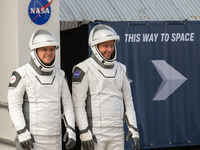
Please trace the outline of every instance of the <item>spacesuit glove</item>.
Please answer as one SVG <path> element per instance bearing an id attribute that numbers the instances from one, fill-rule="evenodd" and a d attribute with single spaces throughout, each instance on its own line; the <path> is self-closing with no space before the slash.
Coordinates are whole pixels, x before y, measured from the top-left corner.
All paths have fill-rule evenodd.
<path id="1" fill-rule="evenodd" d="M 94 142 L 97 143 L 97 141 L 96 136 L 92 134 L 90 130 L 88 130 L 88 132 L 81 134 L 80 135 L 81 143 L 83 150 L 93 150 L 94 148 Z"/>
<path id="2" fill-rule="evenodd" d="M 33 142 L 34 144 L 35 142 L 35 140 L 32 134 L 26 129 L 26 131 L 20 134 L 18 134 L 18 138 L 20 143 L 20 145 L 23 149 L 30 150 L 32 149 L 30 148 L 34 148 Z"/>
<path id="3" fill-rule="evenodd" d="M 63 142 L 67 142 L 65 145 L 66 149 L 71 149 L 75 146 L 76 142 L 76 136 L 75 129 L 73 132 L 71 129 L 67 128 L 63 138 Z"/>
<path id="4" fill-rule="evenodd" d="M 129 128 L 129 130 L 126 136 L 126 141 L 130 141 L 129 140 L 131 137 L 133 141 L 135 146 L 135 149 L 138 150 L 140 149 L 139 144 L 139 133 L 133 129 L 131 128 Z"/>

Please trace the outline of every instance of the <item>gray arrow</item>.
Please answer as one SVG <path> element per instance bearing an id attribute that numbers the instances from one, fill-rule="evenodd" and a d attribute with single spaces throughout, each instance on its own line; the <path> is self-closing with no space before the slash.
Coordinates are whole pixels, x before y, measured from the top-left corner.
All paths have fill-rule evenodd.
<path id="1" fill-rule="evenodd" d="M 163 60 L 152 60 L 152 62 L 155 67 L 163 80 L 153 99 L 154 100 L 165 100 L 177 89 L 184 83 L 187 79 L 171 66 L 168 64 Z"/>

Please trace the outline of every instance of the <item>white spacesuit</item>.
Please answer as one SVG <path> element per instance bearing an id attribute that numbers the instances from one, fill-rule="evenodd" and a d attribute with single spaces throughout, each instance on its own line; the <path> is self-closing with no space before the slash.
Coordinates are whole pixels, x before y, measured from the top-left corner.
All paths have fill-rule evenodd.
<path id="1" fill-rule="evenodd" d="M 76 122 L 80 131 L 80 137 L 82 144 L 82 149 L 91 149 L 95 146 L 95 150 L 124 150 L 124 140 L 123 121 L 123 117 L 125 117 L 128 125 L 129 131 L 127 135 L 127 141 L 131 136 L 133 139 L 136 146 L 137 144 L 137 149 L 139 149 L 139 135 L 137 129 L 137 125 L 135 113 L 132 98 L 130 84 L 126 72 L 126 66 L 116 61 L 115 61 L 117 53 L 116 46 L 111 59 L 107 59 L 102 55 L 98 49 L 98 44 L 103 42 L 113 40 L 117 43 L 119 41 L 119 37 L 114 30 L 110 27 L 106 25 L 97 25 L 91 30 L 89 38 L 89 44 L 92 49 L 93 53 L 91 57 L 82 62 L 78 64 L 73 68 L 72 91 L 72 98 L 74 105 L 75 114 Z M 92 142 L 95 141 L 96 143 Z"/>
<path id="2" fill-rule="evenodd" d="M 29 46 L 31 54 L 31 61 L 23 66 L 15 70 L 12 75 L 9 85 L 8 96 L 8 100 L 9 112 L 14 125 L 17 131 L 18 137 L 16 141 L 20 140 L 16 145 L 18 150 L 22 148 L 26 149 L 30 149 L 31 146 L 35 150 L 47 149 L 50 150 L 61 150 L 61 108 L 63 111 L 63 118 L 66 119 L 66 137 L 68 134 L 68 142 L 66 147 L 71 148 L 75 145 L 76 138 L 75 129 L 75 123 L 73 106 L 71 96 L 65 76 L 65 72 L 54 66 L 55 62 L 55 57 L 51 65 L 47 66 L 40 60 L 36 52 L 37 48 L 48 46 L 55 46 L 58 50 L 59 45 L 54 36 L 46 30 L 40 29 L 33 33 L 29 43 Z"/>

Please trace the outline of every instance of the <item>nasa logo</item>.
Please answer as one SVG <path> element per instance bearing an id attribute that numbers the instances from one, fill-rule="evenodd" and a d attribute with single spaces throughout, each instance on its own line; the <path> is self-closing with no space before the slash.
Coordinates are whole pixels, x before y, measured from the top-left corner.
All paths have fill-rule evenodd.
<path id="1" fill-rule="evenodd" d="M 28 10 L 28 14 L 31 20 L 31 24 L 33 22 L 38 25 L 42 25 L 46 23 L 49 19 L 51 15 L 51 8 L 50 6 L 53 1 L 54 0 L 52 0 L 49 2 L 46 0 L 31 0 L 31 2 L 29 4 Z"/>
<path id="2" fill-rule="evenodd" d="M 82 71 L 76 71 L 74 74 L 74 78 L 78 78 L 81 72 Z"/>

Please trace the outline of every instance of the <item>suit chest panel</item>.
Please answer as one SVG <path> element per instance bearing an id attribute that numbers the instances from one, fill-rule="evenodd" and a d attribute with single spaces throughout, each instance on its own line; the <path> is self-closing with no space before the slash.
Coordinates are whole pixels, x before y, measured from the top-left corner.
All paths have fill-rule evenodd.
<path id="1" fill-rule="evenodd" d="M 111 69 L 107 69 L 103 68 L 97 64 L 96 64 L 93 62 L 89 64 L 90 66 L 89 74 L 90 84 L 90 90 L 96 93 L 97 91 L 105 94 L 110 92 L 108 91 L 115 91 L 115 93 L 117 93 L 121 95 L 122 84 L 123 80 L 122 72 L 120 68 L 119 69 L 118 64 L 115 64 L 113 68 Z"/>
<path id="2" fill-rule="evenodd" d="M 36 70 L 31 69 L 27 69 L 26 84 L 26 91 L 28 95 L 29 99 L 29 101 L 41 101 L 39 102 L 46 101 L 58 101 L 60 98 L 61 92 L 60 77 L 58 73 L 56 76 L 56 70 L 54 70 L 52 74 L 49 76 L 43 76 L 36 74 L 38 73 L 34 71 Z"/>

